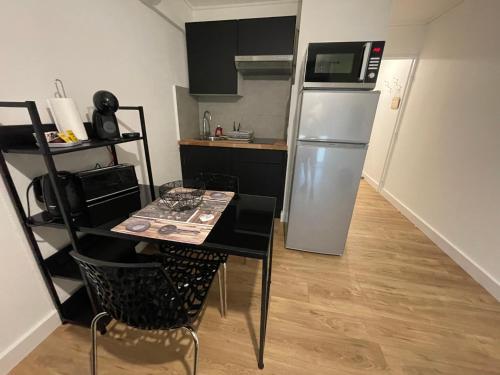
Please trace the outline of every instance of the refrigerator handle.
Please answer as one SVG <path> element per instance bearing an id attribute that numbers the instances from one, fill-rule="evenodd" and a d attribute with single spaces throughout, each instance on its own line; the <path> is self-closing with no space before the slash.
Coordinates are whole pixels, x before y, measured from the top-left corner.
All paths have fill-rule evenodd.
<path id="1" fill-rule="evenodd" d="M 312 145 L 322 147 L 333 147 L 356 148 L 367 148 L 369 144 L 365 143 L 345 142 L 341 142 L 329 140 L 320 140 L 314 139 L 316 140 L 304 139 L 299 139 L 297 142 L 298 145 Z"/>
<path id="2" fill-rule="evenodd" d="M 364 44 L 363 60 L 359 77 L 359 81 L 364 81 L 366 74 L 368 62 L 372 44 L 371 42 L 368 42 Z"/>

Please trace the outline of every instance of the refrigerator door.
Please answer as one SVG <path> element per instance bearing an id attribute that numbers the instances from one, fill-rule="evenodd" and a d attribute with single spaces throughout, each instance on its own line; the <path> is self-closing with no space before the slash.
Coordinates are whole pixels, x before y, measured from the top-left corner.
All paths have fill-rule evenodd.
<path id="1" fill-rule="evenodd" d="M 359 143 L 368 143 L 370 138 L 373 122 L 375 115 L 380 93 L 379 91 L 340 91 L 317 90 L 304 90 L 302 93 L 302 104 L 298 140 L 304 140 L 334 142 Z"/>
<path id="2" fill-rule="evenodd" d="M 342 255 L 344 249 L 361 175 L 363 165 L 367 150 L 367 145 L 353 144 L 310 142 L 299 141 L 297 145 L 289 214 L 286 241 L 286 248 L 336 255 Z"/>

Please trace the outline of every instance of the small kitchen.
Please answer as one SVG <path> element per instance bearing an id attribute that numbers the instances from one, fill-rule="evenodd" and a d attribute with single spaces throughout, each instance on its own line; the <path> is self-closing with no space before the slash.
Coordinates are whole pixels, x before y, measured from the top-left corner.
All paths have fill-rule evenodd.
<path id="1" fill-rule="evenodd" d="M 189 87 L 175 87 L 180 157 L 183 179 L 194 179 L 206 173 L 236 178 L 239 193 L 275 197 L 277 202 L 274 216 L 285 222 L 285 247 L 291 249 L 335 255 L 343 255 L 360 180 L 380 94 L 375 88 L 381 63 L 385 42 L 373 40 L 312 41 L 297 52 L 298 31 L 295 16 L 229 20 L 185 23 Z M 297 113 L 297 117 L 289 122 L 289 115 Z M 294 87 L 298 96 L 291 99 Z M 284 194 L 287 185 L 290 194 Z"/>
<path id="2" fill-rule="evenodd" d="M 186 23 L 186 35 L 189 81 L 189 88 L 176 86 L 175 91 L 179 143 L 183 178 L 195 178 L 201 171 L 236 176 L 239 180 L 239 193 L 277 197 L 275 216 L 279 217 L 282 210 L 287 160 L 287 145 L 286 138 L 290 107 L 290 96 L 296 58 L 295 47 L 298 33 L 295 16 L 285 16 L 234 20 L 214 21 Z"/>
<path id="3" fill-rule="evenodd" d="M 292 374 L 497 374 L 500 331 L 500 270 L 498 266 L 498 194 L 499 131 L 493 67 L 500 67 L 500 55 L 495 49 L 500 3 L 494 0 L 109 0 L 105 1 L 23 0 L 2 3 L 0 34 L 4 35 L 0 97 L 0 214 L 2 320 L 0 346 L 0 375 L 63 374 Z"/>

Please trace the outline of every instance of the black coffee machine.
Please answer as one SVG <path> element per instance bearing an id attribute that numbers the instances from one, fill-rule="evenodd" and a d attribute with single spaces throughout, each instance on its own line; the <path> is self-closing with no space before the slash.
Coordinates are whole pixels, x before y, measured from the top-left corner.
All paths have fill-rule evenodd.
<path id="1" fill-rule="evenodd" d="M 108 91 L 100 90 L 93 95 L 93 102 L 96 109 L 94 110 L 92 118 L 92 124 L 95 136 L 99 139 L 107 140 L 120 138 L 120 136 L 117 119 L 115 113 L 119 107 L 119 102 L 115 95 Z"/>

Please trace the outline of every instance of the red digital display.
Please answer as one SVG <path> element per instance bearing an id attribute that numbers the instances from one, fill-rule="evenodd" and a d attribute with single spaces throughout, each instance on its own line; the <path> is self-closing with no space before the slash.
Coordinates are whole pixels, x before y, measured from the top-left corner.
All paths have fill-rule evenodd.
<path id="1" fill-rule="evenodd" d="M 381 48 L 379 47 L 374 47 L 373 50 L 373 52 L 378 53 L 380 53 L 381 52 Z"/>

